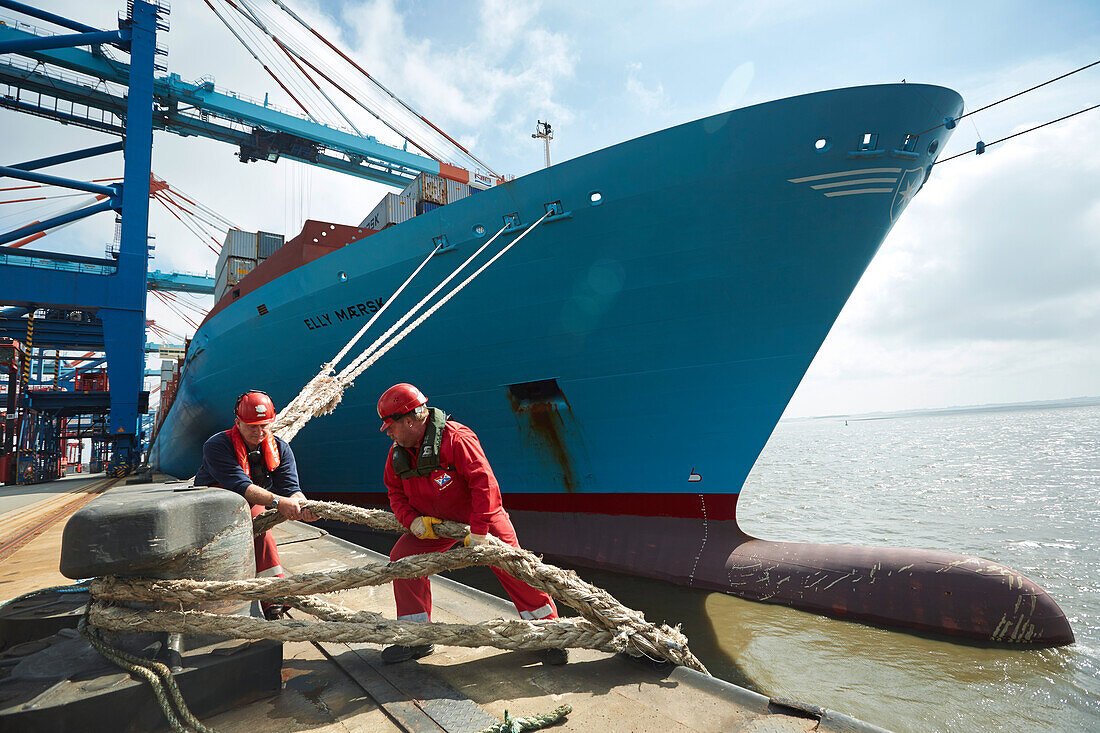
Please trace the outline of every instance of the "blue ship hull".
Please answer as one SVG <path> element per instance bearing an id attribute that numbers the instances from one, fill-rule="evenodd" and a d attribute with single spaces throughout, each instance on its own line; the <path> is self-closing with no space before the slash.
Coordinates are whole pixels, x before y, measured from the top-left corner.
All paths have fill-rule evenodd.
<path id="1" fill-rule="evenodd" d="M 962 113 L 962 99 L 952 90 L 913 83 L 842 89 L 789 98 L 709 117 L 610 147 L 480 192 L 348 245 L 261 286 L 212 316 L 195 334 L 175 400 L 151 450 L 152 463 L 181 478 L 196 473 L 204 439 L 229 425 L 234 397 L 249 388 L 264 388 L 279 407 L 294 397 L 445 235 L 452 250 L 437 255 L 387 313 L 396 319 L 476 248 L 512 213 L 528 225 L 559 201 L 566 214 L 546 221 L 355 382 L 334 414 L 314 419 L 293 441 L 303 486 L 311 497 L 385 505 L 381 474 L 389 440 L 376 429 L 375 400 L 392 383 L 408 381 L 479 434 L 525 547 L 562 558 L 861 620 L 993 638 L 993 622 L 960 620 L 969 610 L 924 611 L 917 587 L 956 588 L 956 601 L 1012 607 L 1026 587 L 999 579 L 991 590 L 957 570 L 971 559 L 940 553 L 914 572 L 905 555 L 897 559 L 899 593 L 850 597 L 854 581 L 827 592 L 814 559 L 828 552 L 820 546 L 762 543 L 743 534 L 736 525 L 736 500 L 742 484 L 837 316 L 900 213 L 923 184 L 949 133 L 940 123 Z M 875 557 L 830 554 L 839 579 L 848 561 L 874 569 Z M 505 234 L 484 258 L 518 234 Z"/>
<path id="2" fill-rule="evenodd" d="M 398 380 L 417 383 L 435 403 L 476 429 L 507 493 L 736 494 L 825 336 L 904 205 L 905 187 L 919 186 L 947 132 L 942 127 L 918 139 L 915 153 L 898 151 L 907 135 L 935 127 L 962 108 L 958 94 L 943 88 L 910 84 L 845 89 L 781 100 L 706 118 L 592 153 L 474 195 L 368 237 L 272 281 L 210 318 L 195 335 L 176 400 L 152 450 L 155 463 L 172 474 L 193 475 L 204 439 L 226 424 L 233 397 L 250 386 L 264 386 L 277 404 L 285 404 L 363 323 L 362 305 L 387 298 L 443 234 L 455 249 L 437 256 L 388 313 L 401 314 L 483 241 L 472 232 L 480 224 L 491 235 L 516 211 L 525 225 L 535 221 L 549 202 L 561 201 L 568 216 L 547 221 L 357 381 L 336 413 L 314 421 L 293 441 L 306 485 L 330 494 L 380 490 L 380 482 L 363 483 L 386 453 L 387 439 L 370 426 L 378 393 Z M 518 411 L 507 386 L 555 379 L 556 430 L 550 444 Z M 876 152 L 858 151 L 864 133 L 877 134 Z"/>

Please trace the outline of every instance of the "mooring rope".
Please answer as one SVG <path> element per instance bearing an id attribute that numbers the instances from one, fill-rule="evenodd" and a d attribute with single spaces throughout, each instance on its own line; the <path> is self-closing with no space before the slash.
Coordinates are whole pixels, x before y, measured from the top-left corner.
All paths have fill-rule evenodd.
<path id="1" fill-rule="evenodd" d="M 391 339 L 391 335 L 419 310 L 502 234 L 508 230 L 510 225 L 506 224 L 369 346 L 337 374 L 333 374 L 336 365 L 350 349 L 350 343 L 343 348 L 332 361 L 324 364 L 319 372 L 277 416 L 271 428 L 272 433 L 290 442 L 313 417 L 330 413 L 336 409 L 346 388 L 351 385 L 356 377 L 375 363 L 504 254 L 540 224 L 553 211 L 549 211 L 442 298 L 411 324 Z M 358 340 L 375 319 L 371 320 L 356 334 L 351 343 Z M 391 303 L 407 284 L 408 280 L 386 303 Z"/>
<path id="2" fill-rule="evenodd" d="M 548 714 L 511 718 L 506 709 L 503 722 L 485 728 L 479 733 L 522 733 L 549 727 L 564 719 L 573 710 L 570 705 L 566 704 L 558 707 Z"/>
<path id="3" fill-rule="evenodd" d="M 287 578 L 270 577 L 231 581 L 208 581 L 110 577 L 93 580 L 89 590 L 95 602 L 91 616 L 96 626 L 116 630 L 151 630 L 185 633 L 213 633 L 240 638 L 269 638 L 286 641 L 333 641 L 416 644 L 438 643 L 455 646 L 494 646 L 507 649 L 582 648 L 642 654 L 707 673 L 705 666 L 689 651 L 687 637 L 677 628 L 649 623 L 640 612 L 627 608 L 606 591 L 584 581 L 575 573 L 543 562 L 531 552 L 507 545 L 491 535 L 487 544 L 471 547 L 457 547 L 442 553 L 429 553 L 339 570 L 304 573 Z M 583 619 L 492 621 L 474 625 L 419 624 L 387 620 L 376 614 L 346 611 L 309 596 L 389 583 L 393 580 L 415 578 L 475 565 L 497 567 L 576 610 Z M 296 621 L 264 621 L 192 611 L 127 611 L 105 605 L 111 601 L 201 603 L 230 599 L 284 602 L 321 619 L 323 623 Z M 343 504 L 306 500 L 301 505 L 322 517 L 363 524 L 376 529 L 408 532 L 391 513 Z M 466 525 L 445 521 L 434 527 L 439 536 L 457 539 L 469 533 Z M 265 512 L 254 520 L 254 531 L 272 527 L 282 516 Z"/>
<path id="4" fill-rule="evenodd" d="M 142 679 L 150 685 L 164 716 L 175 733 L 217 733 L 215 730 L 201 723 L 190 711 L 169 668 L 160 662 L 130 654 L 103 640 L 98 629 L 88 623 L 89 614 L 87 611 L 78 624 L 78 630 L 101 655 L 125 671 Z"/>
<path id="5" fill-rule="evenodd" d="M 584 648 L 613 653 L 624 652 L 670 662 L 709 674 L 703 664 L 690 652 L 686 636 L 677 628 L 649 623 L 641 613 L 624 606 L 606 591 L 585 582 L 574 572 L 548 565 L 534 554 L 489 536 L 487 543 L 339 570 L 304 573 L 285 578 L 270 577 L 231 581 L 113 577 L 95 578 L 89 584 L 90 601 L 79 630 L 106 659 L 149 683 L 168 722 L 176 733 L 216 733 L 191 714 L 167 665 L 120 651 L 100 637 L 101 629 L 125 633 L 150 632 L 201 634 L 252 640 L 393 644 L 415 646 L 431 644 L 516 650 Z M 343 608 L 313 595 L 387 583 L 396 579 L 420 577 L 473 565 L 498 567 L 578 611 L 580 618 L 534 619 L 493 619 L 476 624 L 423 623 L 388 619 L 376 612 Z M 271 620 L 193 610 L 139 609 L 117 604 L 127 602 L 191 604 L 228 600 L 261 600 L 288 605 L 313 616 L 317 621 L 286 619 Z M 301 504 L 321 517 L 363 524 L 378 529 L 408 532 L 390 512 L 309 499 Z M 564 705 L 546 715 L 509 719 L 487 731 L 525 731 L 545 727 L 565 717 L 571 709 Z M 468 535 L 468 526 L 447 520 L 433 527 L 439 536 L 457 539 Z M 273 510 L 254 518 L 254 534 L 269 530 L 285 518 Z"/>

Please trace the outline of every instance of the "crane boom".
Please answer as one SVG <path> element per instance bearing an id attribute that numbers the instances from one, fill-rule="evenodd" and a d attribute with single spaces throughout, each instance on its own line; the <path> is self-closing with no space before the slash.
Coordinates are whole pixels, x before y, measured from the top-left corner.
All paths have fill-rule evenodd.
<path id="1" fill-rule="evenodd" d="M 438 161 L 381 142 L 372 136 L 362 136 L 320 124 L 238 95 L 217 90 L 211 80 L 188 83 L 175 74 L 155 77 L 153 86 L 154 108 L 153 127 L 184 136 L 199 136 L 237 145 L 242 162 L 287 158 L 402 188 L 421 171 L 469 182 L 469 172 L 449 166 L 441 167 Z M 63 69 L 110 84 L 127 85 L 130 68 L 94 47 L 35 50 L 21 53 L 39 63 L 21 63 L 10 56 L 0 64 L 0 84 L 8 86 L 8 93 L 0 97 L 0 106 L 121 135 L 127 98 L 103 85 L 50 68 Z M 36 38 L 30 33 L 0 23 L 0 44 Z M 70 103 L 71 110 L 59 109 L 52 99 Z M 98 118 L 86 110 L 97 110 Z"/>

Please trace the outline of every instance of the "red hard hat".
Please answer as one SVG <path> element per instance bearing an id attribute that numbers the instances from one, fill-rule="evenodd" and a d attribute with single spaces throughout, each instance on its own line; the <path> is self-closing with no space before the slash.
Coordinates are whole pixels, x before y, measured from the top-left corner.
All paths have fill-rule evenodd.
<path id="1" fill-rule="evenodd" d="M 378 415 L 383 421 L 379 431 L 384 432 L 394 420 L 427 403 L 427 398 L 418 388 L 411 384 L 405 383 L 399 383 L 386 390 L 379 399 L 377 407 Z"/>
<path id="2" fill-rule="evenodd" d="M 242 422 L 249 425 L 268 424 L 275 420 L 276 412 L 270 397 L 262 391 L 253 390 L 243 394 L 238 397 L 235 408 L 235 414 Z"/>

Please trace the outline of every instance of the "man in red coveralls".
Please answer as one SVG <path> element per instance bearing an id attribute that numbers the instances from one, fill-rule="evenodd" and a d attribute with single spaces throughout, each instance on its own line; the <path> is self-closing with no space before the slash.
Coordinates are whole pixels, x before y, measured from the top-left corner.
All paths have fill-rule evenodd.
<path id="1" fill-rule="evenodd" d="M 267 509 L 275 508 L 289 520 L 315 521 L 318 517 L 310 510 L 301 508 L 300 503 L 305 497 L 299 486 L 294 456 L 287 442 L 271 434 L 268 427 L 274 420 L 276 413 L 271 399 L 263 391 L 253 390 L 239 396 L 234 408 L 235 422 L 233 427 L 208 439 L 203 448 L 203 462 L 195 478 L 195 486 L 217 486 L 240 493 L 250 505 L 253 518 Z M 255 538 L 256 577 L 284 577 L 276 543 L 269 531 Z M 280 616 L 286 609 L 272 604 L 264 604 L 264 613 L 270 618 Z"/>
<path id="2" fill-rule="evenodd" d="M 413 531 L 400 537 L 389 555 L 392 560 L 423 553 L 447 551 L 457 540 L 435 536 L 433 525 L 445 519 L 471 525 L 465 544 L 473 546 L 487 542 L 489 533 L 515 548 L 519 546 L 515 531 L 502 504 L 499 486 L 478 439 L 472 429 L 448 418 L 442 410 L 426 406 L 427 398 L 414 386 L 403 382 L 388 389 L 378 401 L 378 413 L 383 422 L 381 428 L 393 441 L 383 474 L 391 506 L 398 520 Z M 553 619 L 559 616 L 551 596 L 533 588 L 496 568 L 492 568 L 523 619 Z M 398 620 L 430 622 L 431 588 L 428 577 L 393 581 Z M 434 644 L 415 646 L 392 645 L 382 651 L 382 660 L 389 664 L 427 656 L 434 651 Z M 544 663 L 563 664 L 568 661 L 567 649 L 551 649 L 541 652 Z"/>

